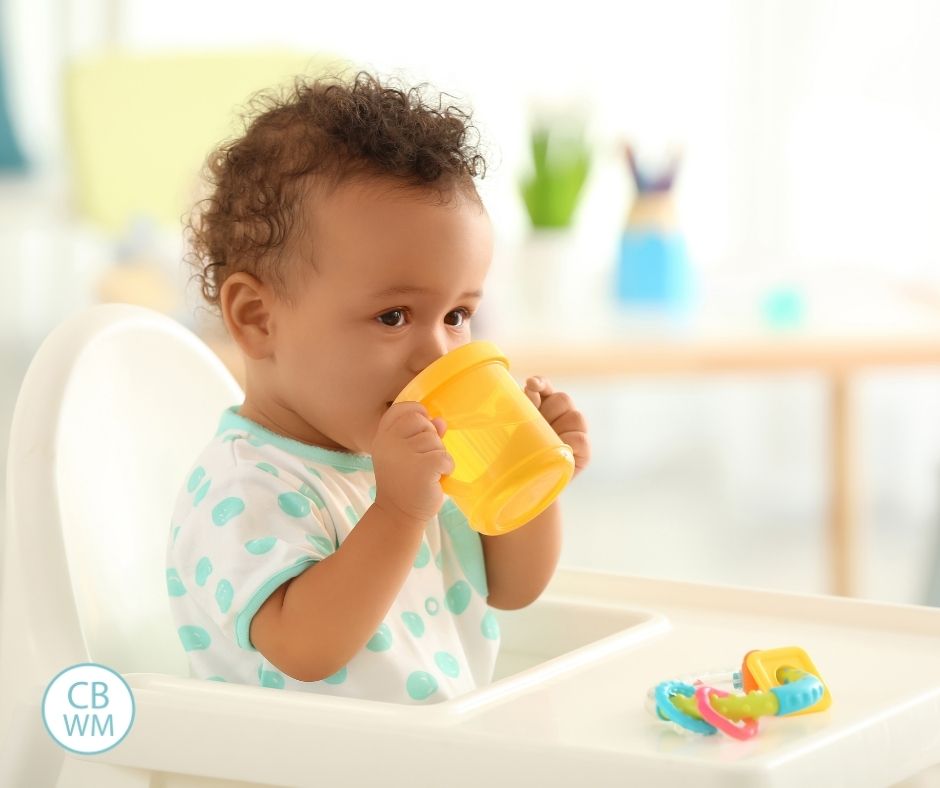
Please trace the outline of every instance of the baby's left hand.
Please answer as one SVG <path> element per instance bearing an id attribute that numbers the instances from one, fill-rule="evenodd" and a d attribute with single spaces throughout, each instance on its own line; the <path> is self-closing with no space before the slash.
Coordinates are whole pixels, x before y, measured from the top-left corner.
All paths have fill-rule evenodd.
<path id="1" fill-rule="evenodd" d="M 588 465 L 590 457 L 590 446 L 587 434 L 587 424 L 583 415 L 575 408 L 569 395 L 562 392 L 555 392 L 550 382 L 543 377 L 535 376 L 527 379 L 524 390 L 526 394 L 563 442 L 570 446 L 574 454 L 575 466 L 574 477 Z"/>

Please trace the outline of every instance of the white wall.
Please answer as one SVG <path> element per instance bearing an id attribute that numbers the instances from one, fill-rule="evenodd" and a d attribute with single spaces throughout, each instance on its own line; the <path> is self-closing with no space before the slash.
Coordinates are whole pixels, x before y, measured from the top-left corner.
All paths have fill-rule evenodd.
<path id="1" fill-rule="evenodd" d="M 57 158 L 55 79 L 63 50 L 75 53 L 108 44 L 137 49 L 212 48 L 279 44 L 336 51 L 375 68 L 454 93 L 471 103 L 492 150 L 494 167 L 484 188 L 505 237 L 519 236 L 526 227 L 513 182 L 525 164 L 525 110 L 532 98 L 579 99 L 593 109 L 595 139 L 604 150 L 591 185 L 607 213 L 585 212 L 601 232 L 614 232 L 628 195 L 622 159 L 612 145 L 619 137 L 682 143 L 687 155 L 678 193 L 681 216 L 695 259 L 703 266 L 736 265 L 774 269 L 837 264 L 940 279 L 940 145 L 940 105 L 935 79 L 940 70 L 940 3 L 878 1 L 667 0 L 660 2 L 585 0 L 576 4 L 479 1 L 468 6 L 427 1 L 334 3 L 269 0 L 263 7 L 194 0 L 8 0 L 5 18 L 13 94 L 27 147 L 41 161 Z"/>

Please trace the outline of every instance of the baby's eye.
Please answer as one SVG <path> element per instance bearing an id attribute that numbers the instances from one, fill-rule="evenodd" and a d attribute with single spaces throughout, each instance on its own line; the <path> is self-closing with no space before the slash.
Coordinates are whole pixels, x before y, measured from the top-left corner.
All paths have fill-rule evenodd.
<path id="1" fill-rule="evenodd" d="M 405 314 L 403 309 L 395 309 L 378 316 L 377 320 L 378 320 L 388 327 L 398 327 L 403 324 Z"/>
<path id="2" fill-rule="evenodd" d="M 447 317 L 457 316 L 457 322 L 450 323 L 448 324 L 460 328 L 471 316 L 468 310 L 464 308 L 460 308 L 448 313 Z"/>

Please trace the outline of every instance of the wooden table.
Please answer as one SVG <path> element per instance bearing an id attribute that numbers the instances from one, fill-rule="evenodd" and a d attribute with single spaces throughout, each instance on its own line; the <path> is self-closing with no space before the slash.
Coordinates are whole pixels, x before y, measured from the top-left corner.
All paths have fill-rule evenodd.
<path id="1" fill-rule="evenodd" d="M 576 337 L 559 334 L 509 338 L 483 336 L 495 340 L 512 364 L 512 374 L 519 380 L 532 373 L 552 377 L 607 378 L 640 375 L 710 375 L 728 373 L 764 374 L 810 372 L 822 375 L 828 383 L 830 444 L 828 543 L 831 593 L 852 596 L 858 589 L 858 525 L 856 513 L 857 476 L 853 461 L 855 429 L 853 382 L 858 373 L 875 368 L 940 367 L 940 318 L 934 304 L 920 303 L 908 293 L 895 293 L 891 297 L 906 299 L 913 310 L 927 308 L 928 312 L 913 331 L 854 331 L 844 336 L 828 336 L 804 332 L 769 334 L 751 338 L 722 337 L 699 339 L 684 338 L 664 339 L 636 338 L 612 339 L 610 328 Z M 243 365 L 236 348 L 218 339 L 210 343 L 241 382 L 243 378 Z"/>
<path id="2" fill-rule="evenodd" d="M 501 348 L 512 361 L 514 375 L 521 377 L 537 373 L 560 377 L 608 378 L 629 375 L 673 375 L 737 373 L 760 374 L 810 371 L 825 376 L 829 389 L 828 418 L 830 434 L 829 484 L 831 497 L 828 524 L 828 543 L 831 593 L 850 596 L 857 592 L 857 569 L 858 527 L 855 506 L 857 498 L 857 479 L 854 458 L 855 419 L 853 397 L 853 381 L 858 373 L 872 368 L 934 366 L 940 368 L 940 335 L 934 339 L 848 340 L 823 342 L 796 339 L 758 342 L 670 343 L 643 344 L 627 342 L 541 346 L 504 343 Z"/>

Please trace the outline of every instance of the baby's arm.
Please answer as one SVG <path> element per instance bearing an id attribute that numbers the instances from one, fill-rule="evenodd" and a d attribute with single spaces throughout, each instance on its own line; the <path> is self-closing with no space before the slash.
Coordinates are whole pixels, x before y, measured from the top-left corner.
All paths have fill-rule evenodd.
<path id="1" fill-rule="evenodd" d="M 266 601 L 251 620 L 250 637 L 252 643 L 274 666 L 301 682 L 321 680 L 339 671 L 373 636 L 408 575 L 421 542 L 424 523 L 407 522 L 373 505 L 363 516 L 337 551 L 278 588 Z"/>
<path id="2" fill-rule="evenodd" d="M 558 563 L 562 541 L 562 521 L 559 503 L 557 499 L 543 512 L 525 525 L 500 536 L 481 536 L 489 592 L 487 603 L 492 607 L 508 610 L 515 610 L 529 605 L 539 597 L 551 579 Z"/>
<path id="3" fill-rule="evenodd" d="M 559 503 L 557 499 L 544 511 L 524 526 L 509 533 L 498 536 L 483 536 L 482 540 L 489 591 L 488 605 L 504 609 L 517 609 L 530 604 L 539 597 L 551 578 L 559 560 L 562 540 L 562 521 Z M 587 465 L 591 457 L 585 417 L 575 407 L 569 395 L 555 391 L 551 383 L 541 376 L 527 378 L 525 389 L 526 394 L 559 437 L 573 449 L 576 477 Z"/>
<path id="4" fill-rule="evenodd" d="M 323 680 L 340 670 L 372 638 L 409 574 L 428 522 L 444 503 L 439 477 L 453 471 L 453 461 L 440 440 L 445 428 L 441 420 L 430 421 L 422 404 L 406 402 L 393 405 L 381 420 L 372 450 L 376 477 L 376 499 L 337 551 L 278 588 L 254 615 L 250 628 L 250 641 L 275 667 L 299 681 Z"/>

